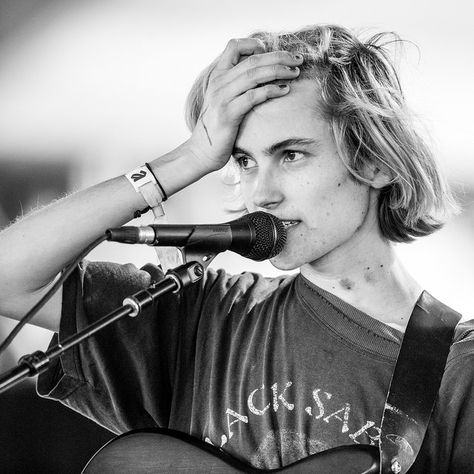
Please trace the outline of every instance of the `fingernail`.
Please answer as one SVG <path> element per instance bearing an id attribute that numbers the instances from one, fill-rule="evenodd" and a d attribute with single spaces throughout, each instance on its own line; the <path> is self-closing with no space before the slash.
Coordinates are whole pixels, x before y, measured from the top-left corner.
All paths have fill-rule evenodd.
<path id="1" fill-rule="evenodd" d="M 278 85 L 280 89 L 287 89 L 289 87 L 288 84 L 280 84 Z"/>
<path id="2" fill-rule="evenodd" d="M 300 54 L 294 54 L 294 59 L 298 60 L 299 61 L 303 59 L 303 56 Z"/>
<path id="3" fill-rule="evenodd" d="M 294 66 L 287 66 L 287 70 L 288 69 L 293 72 L 295 72 L 299 70 L 299 68 Z"/>

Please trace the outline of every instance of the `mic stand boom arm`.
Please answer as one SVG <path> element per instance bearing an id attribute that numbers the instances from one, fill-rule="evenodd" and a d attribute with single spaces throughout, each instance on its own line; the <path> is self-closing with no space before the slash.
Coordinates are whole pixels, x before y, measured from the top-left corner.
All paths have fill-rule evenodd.
<path id="1" fill-rule="evenodd" d="M 192 261 L 167 272 L 165 278 L 159 282 L 126 298 L 123 302 L 123 306 L 113 311 L 78 333 L 66 339 L 50 349 L 46 353 L 39 351 L 21 357 L 16 367 L 0 375 L 0 394 L 26 378 L 37 375 L 47 370 L 51 362 L 61 356 L 64 352 L 78 344 L 109 325 L 125 316 L 136 317 L 159 296 L 170 292 L 177 293 L 184 287 L 197 282 L 203 278 L 204 268 L 202 264 L 196 261 Z"/>

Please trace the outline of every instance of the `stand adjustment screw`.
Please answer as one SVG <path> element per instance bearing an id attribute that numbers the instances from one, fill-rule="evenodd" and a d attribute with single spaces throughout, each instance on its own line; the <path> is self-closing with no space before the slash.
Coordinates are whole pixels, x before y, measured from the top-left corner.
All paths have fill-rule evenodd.
<path id="1" fill-rule="evenodd" d="M 197 265 L 194 268 L 194 273 L 197 277 L 201 277 L 203 274 L 203 270 L 201 266 Z"/>

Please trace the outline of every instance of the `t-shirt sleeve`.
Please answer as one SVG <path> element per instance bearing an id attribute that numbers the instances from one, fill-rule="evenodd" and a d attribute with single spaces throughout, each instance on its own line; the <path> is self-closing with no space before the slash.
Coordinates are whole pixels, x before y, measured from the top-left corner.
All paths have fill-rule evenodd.
<path id="1" fill-rule="evenodd" d="M 452 417 L 451 421 L 452 431 L 452 449 L 448 472 L 457 473 L 474 473 L 474 442 L 472 436 L 472 432 L 474 425 L 474 321 L 470 320 L 460 325 L 459 332 L 463 331 L 462 338 L 454 346 L 447 366 L 445 383 L 451 390 L 450 397 L 446 401 L 445 415 L 448 420 Z"/>
<path id="2" fill-rule="evenodd" d="M 420 454 L 410 472 L 416 473 L 474 473 L 474 444 L 472 436 L 474 422 L 474 320 L 459 325 L 453 346 L 450 353 L 441 385 L 438 398 Z"/>
<path id="3" fill-rule="evenodd" d="M 178 351 L 180 302 L 180 296 L 170 295 L 161 298 L 135 318 L 126 316 L 62 355 L 38 380 L 37 390 L 40 395 L 58 400 L 116 433 L 147 427 L 167 426 L 169 416 L 174 373 Z M 131 264 L 121 265 L 110 263 L 84 261 L 64 284 L 62 314 L 59 334 L 54 335 L 51 345 L 64 340 L 122 305 L 123 299 L 149 286 L 164 277 L 159 268 L 151 265 L 138 269 Z"/>

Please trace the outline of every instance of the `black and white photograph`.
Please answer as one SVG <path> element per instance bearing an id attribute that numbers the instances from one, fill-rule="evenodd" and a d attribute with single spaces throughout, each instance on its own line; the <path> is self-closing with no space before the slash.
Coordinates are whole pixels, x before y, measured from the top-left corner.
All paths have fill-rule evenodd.
<path id="1" fill-rule="evenodd" d="M 35 0 L 0 0 L 0 472 L 7 474 L 284 473 L 355 474 L 474 474 L 474 153 L 471 149 L 474 105 L 473 8 L 470 1 L 302 1 Z"/>

